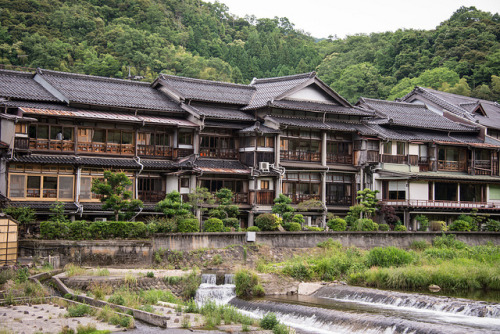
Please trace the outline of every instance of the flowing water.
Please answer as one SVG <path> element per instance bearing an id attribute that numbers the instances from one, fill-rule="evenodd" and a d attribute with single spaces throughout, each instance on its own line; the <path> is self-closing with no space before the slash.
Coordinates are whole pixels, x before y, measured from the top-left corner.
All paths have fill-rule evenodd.
<path id="1" fill-rule="evenodd" d="M 218 304 L 226 304 L 235 297 L 235 290 L 234 279 L 232 274 L 226 274 L 224 278 L 225 284 L 221 285 L 216 285 L 216 281 L 217 279 L 215 274 L 202 274 L 202 282 L 196 293 L 195 300 L 198 305 L 201 305 L 210 300 L 212 300 Z"/>

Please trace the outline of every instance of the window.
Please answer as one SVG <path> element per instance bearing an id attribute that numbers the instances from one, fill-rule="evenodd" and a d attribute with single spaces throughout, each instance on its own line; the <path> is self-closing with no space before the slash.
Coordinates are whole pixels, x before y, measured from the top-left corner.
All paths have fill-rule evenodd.
<path id="1" fill-rule="evenodd" d="M 402 200 L 406 199 L 406 181 L 389 181 L 388 190 L 388 199 L 391 200 Z"/>
<path id="2" fill-rule="evenodd" d="M 370 140 L 368 141 L 367 142 L 367 150 L 372 151 L 379 151 L 379 142 L 377 141 Z"/>
<path id="3" fill-rule="evenodd" d="M 222 188 L 226 188 L 230 189 L 234 193 L 239 193 L 243 192 L 244 187 L 243 182 L 242 180 L 222 180 L 210 179 L 206 179 L 204 180 L 200 180 L 200 187 L 205 188 L 207 188 L 210 192 L 214 193 L 221 189 Z"/>
<path id="4" fill-rule="evenodd" d="M 270 188 L 269 189 L 270 184 L 269 180 L 261 180 L 260 187 L 261 190 L 269 190 Z"/>
<path id="5" fill-rule="evenodd" d="M 80 200 L 90 200 L 92 195 L 91 191 L 92 183 L 92 177 L 88 176 L 82 176 L 80 180 Z"/>
<path id="6" fill-rule="evenodd" d="M 191 132 L 179 132 L 178 141 L 179 144 L 182 145 L 192 145 L 193 143 L 193 136 Z"/>
<path id="7" fill-rule="evenodd" d="M 73 197 L 73 177 L 71 176 L 59 176 L 59 198 L 62 199 L 72 199 Z"/>
<path id="8" fill-rule="evenodd" d="M 190 181 L 189 178 L 185 177 L 184 177 L 180 179 L 180 184 L 181 188 L 189 188 Z"/>
<path id="9" fill-rule="evenodd" d="M 28 176 L 27 181 L 27 193 L 26 197 L 34 197 L 39 198 L 40 196 L 41 180 L 40 176 Z"/>
<path id="10" fill-rule="evenodd" d="M 274 138 L 272 137 L 258 137 L 257 140 L 257 146 L 262 147 L 274 147 Z"/>
<path id="11" fill-rule="evenodd" d="M 397 150 L 396 154 L 399 155 L 405 155 L 405 142 L 396 142 L 396 152 Z"/>
<path id="12" fill-rule="evenodd" d="M 16 123 L 15 126 L 15 133 L 18 134 L 26 134 L 27 132 L 27 127 L 26 123 Z"/>
<path id="13" fill-rule="evenodd" d="M 383 143 L 383 153 L 386 154 L 392 154 L 392 142 L 391 141 Z"/>
<path id="14" fill-rule="evenodd" d="M 69 200 L 73 199 L 74 180 L 73 176 L 51 175 L 27 175 L 11 174 L 9 186 L 10 186 L 9 196 L 12 198 L 45 199 L 64 199 Z"/>
<path id="15" fill-rule="evenodd" d="M 10 176 L 10 188 L 9 197 L 12 198 L 21 198 L 25 197 L 25 184 L 26 176 L 24 175 L 19 175 L 13 174 L 11 175 Z"/>

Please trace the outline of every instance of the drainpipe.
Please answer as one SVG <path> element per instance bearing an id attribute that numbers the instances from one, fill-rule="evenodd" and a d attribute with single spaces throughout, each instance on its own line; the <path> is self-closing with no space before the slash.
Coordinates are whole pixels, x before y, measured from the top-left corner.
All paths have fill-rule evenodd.
<path id="1" fill-rule="evenodd" d="M 80 217 L 82 217 L 84 209 L 83 205 L 80 202 L 79 204 L 81 185 L 81 168 L 79 165 L 77 168 L 76 181 L 76 200 L 74 203 L 77 207 L 77 211 L 74 213 L 76 214 L 80 213 Z"/>
<path id="2" fill-rule="evenodd" d="M 140 161 L 140 157 L 137 157 L 133 159 L 140 165 L 140 169 L 138 173 L 136 174 L 135 183 L 135 198 L 138 198 L 138 176 L 142 173 L 144 166 Z M 142 209 L 144 208 L 140 207 L 138 212 L 132 217 L 128 220 L 130 221 L 132 221 L 144 210 Z"/>

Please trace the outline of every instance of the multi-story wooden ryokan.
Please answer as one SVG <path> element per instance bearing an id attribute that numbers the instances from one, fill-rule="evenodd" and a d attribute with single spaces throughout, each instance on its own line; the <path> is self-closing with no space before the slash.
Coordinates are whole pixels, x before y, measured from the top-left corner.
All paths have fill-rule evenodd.
<path id="1" fill-rule="evenodd" d="M 186 195 L 200 185 L 214 192 L 225 186 L 234 192 L 234 201 L 240 206 L 242 226 L 252 225 L 255 214 L 270 212 L 275 197 L 282 192 L 296 204 L 311 199 L 321 200 L 323 207 L 304 213 L 309 224 L 323 225 L 326 211 L 343 216 L 356 201 L 356 191 L 362 188 L 378 189 L 381 202 L 394 206 L 409 227 L 415 229 L 413 218 L 420 213 L 443 218 L 475 209 L 494 215 L 500 214 L 499 140 L 487 135 L 481 125 L 458 118 L 451 120 L 422 103 L 392 102 L 361 98 L 355 107 L 322 82 L 314 72 L 277 78 L 255 79 L 248 85 L 243 85 L 162 75 L 152 83 L 115 79 L 38 69 L 35 73 L 0 70 L 1 139 L 0 190 L 4 205 L 34 207 L 42 217 L 55 201 L 65 202 L 66 214 L 78 218 L 96 219 L 109 216 L 112 212 L 104 212 L 96 195 L 91 192 L 92 179 L 102 177 L 104 170 L 124 171 L 134 182 L 133 193 L 146 204 L 141 216 L 155 214 L 154 205 L 174 189 Z M 487 117 L 499 119 L 500 111 L 498 104 L 490 103 Z"/>

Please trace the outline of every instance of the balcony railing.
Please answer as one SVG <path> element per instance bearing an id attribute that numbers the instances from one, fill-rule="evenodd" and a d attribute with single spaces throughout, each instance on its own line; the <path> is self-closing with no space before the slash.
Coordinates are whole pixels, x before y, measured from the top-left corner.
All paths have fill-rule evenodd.
<path id="1" fill-rule="evenodd" d="M 380 162 L 380 156 L 379 151 L 367 151 L 367 162 Z"/>
<path id="2" fill-rule="evenodd" d="M 234 203 L 237 204 L 249 204 L 249 197 L 248 193 L 234 193 L 233 200 Z"/>
<path id="3" fill-rule="evenodd" d="M 281 150 L 280 153 L 280 159 L 284 160 L 297 161 L 316 162 L 320 162 L 321 160 L 321 152 L 301 151 L 297 151 Z"/>
<path id="4" fill-rule="evenodd" d="M 205 148 L 201 148 L 200 151 L 200 157 L 206 157 L 224 159 L 237 159 L 238 157 L 238 153 L 236 149 L 219 149 Z"/>
<path id="5" fill-rule="evenodd" d="M 167 146 L 144 145 L 141 144 L 137 146 L 137 155 L 139 156 L 158 157 L 162 157 L 169 158 L 171 159 L 176 157 L 176 152 L 174 148 Z"/>
<path id="6" fill-rule="evenodd" d="M 105 143 L 91 143 L 79 142 L 77 148 L 79 152 L 94 153 L 98 153 L 118 155 L 133 155 L 135 148 L 133 144 L 127 144 Z"/>
<path id="7" fill-rule="evenodd" d="M 14 141 L 14 148 L 22 150 L 26 150 L 29 149 L 29 140 L 28 138 L 20 137 L 16 137 Z"/>
<path id="8" fill-rule="evenodd" d="M 140 200 L 144 202 L 155 203 L 162 201 L 165 197 L 166 196 L 165 192 L 159 191 L 143 191 L 139 190 L 138 192 L 138 196 Z"/>
<path id="9" fill-rule="evenodd" d="M 381 162 L 386 163 L 402 164 L 406 164 L 408 160 L 408 159 L 407 155 L 397 155 L 385 154 L 381 154 Z"/>
<path id="10" fill-rule="evenodd" d="M 428 157 L 419 157 L 418 160 L 418 165 L 421 172 L 424 172 L 429 171 L 430 166 L 430 162 Z"/>
<path id="11" fill-rule="evenodd" d="M 352 200 L 350 196 L 341 197 L 332 195 L 326 195 L 326 205 L 337 206 L 335 205 L 342 206 L 348 206 L 352 205 Z"/>
<path id="12" fill-rule="evenodd" d="M 36 151 L 51 151 L 70 152 L 74 151 L 75 144 L 73 141 L 61 140 L 36 139 L 35 139 L 29 138 L 29 149 Z"/>
<path id="13" fill-rule="evenodd" d="M 256 192 L 256 204 L 263 205 L 274 205 L 275 193 L 273 190 L 264 191 L 266 190 L 261 190 Z"/>
<path id="14" fill-rule="evenodd" d="M 474 171 L 475 175 L 491 175 L 492 173 L 492 167 L 491 160 L 475 160 L 474 163 Z"/>
<path id="15" fill-rule="evenodd" d="M 312 194 L 283 194 L 291 199 L 293 204 L 297 204 L 302 202 L 305 201 L 313 199 L 318 200 L 320 200 L 320 195 Z"/>
<path id="16" fill-rule="evenodd" d="M 352 164 L 353 158 L 352 160 L 352 155 L 340 155 L 332 153 L 327 153 L 326 160 L 327 158 L 327 163 L 331 163 L 348 164 Z"/>
<path id="17" fill-rule="evenodd" d="M 383 200 L 378 203 L 385 205 L 405 207 L 426 208 L 458 209 L 471 209 L 475 208 L 479 209 L 484 208 L 495 208 L 495 205 L 493 203 L 481 202 L 452 201 L 440 200 Z M 500 209 L 498 206 L 497 209 Z"/>
<path id="18" fill-rule="evenodd" d="M 466 162 L 464 161 L 457 161 L 443 160 L 439 160 L 437 161 L 438 165 L 437 168 L 438 170 L 447 171 L 465 171 L 466 169 Z"/>

